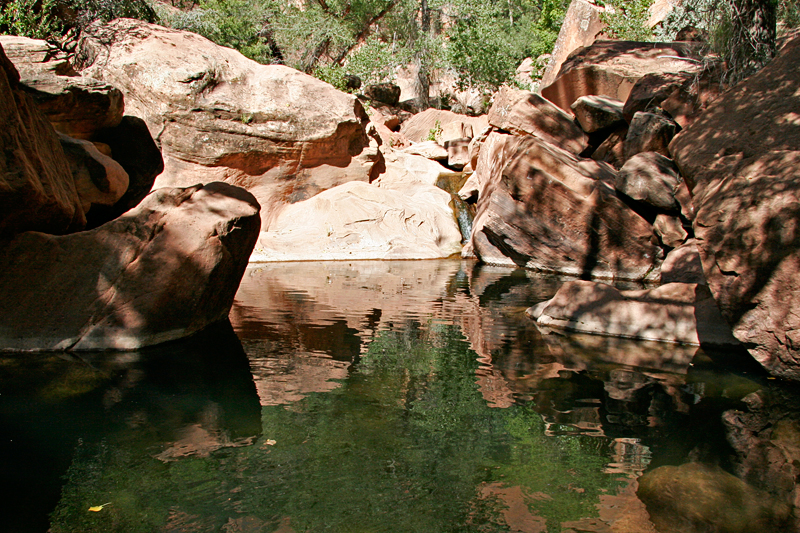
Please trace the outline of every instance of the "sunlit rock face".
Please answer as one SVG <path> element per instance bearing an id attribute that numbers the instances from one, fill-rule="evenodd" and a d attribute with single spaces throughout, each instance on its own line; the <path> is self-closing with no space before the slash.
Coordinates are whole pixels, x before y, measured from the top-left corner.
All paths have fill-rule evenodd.
<path id="1" fill-rule="evenodd" d="M 82 74 L 94 77 L 118 87 L 124 94 L 127 113 L 144 119 L 165 158 L 165 171 L 157 179 L 155 187 L 192 185 L 198 182 L 223 181 L 245 187 L 256 196 L 268 216 L 273 207 L 309 198 L 318 192 L 351 180 L 367 181 L 378 152 L 369 148 L 364 126 L 368 119 L 358 100 L 317 79 L 281 65 L 260 65 L 232 49 L 216 45 L 201 36 L 128 19 L 119 19 L 107 24 L 97 23 L 87 28 L 79 45 L 77 65 Z"/>
<path id="2" fill-rule="evenodd" d="M 796 67 L 800 60 L 800 39 L 795 39 L 764 69 L 738 85 L 712 104 L 694 123 L 679 134 L 670 145 L 670 151 L 692 192 L 696 215 L 694 229 L 705 275 L 723 316 L 733 328 L 733 333 L 768 371 L 775 375 L 795 380 L 800 379 L 800 290 L 800 173 L 800 73 Z"/>
<path id="3" fill-rule="evenodd" d="M 695 72 L 700 70 L 698 62 L 700 47 L 699 43 L 658 43 L 608 40 L 596 42 L 575 52 L 562 66 L 555 80 L 542 89 L 541 95 L 568 112 L 573 102 L 582 96 L 595 95 L 608 96 L 622 101 L 626 101 L 635 83 L 647 74 L 660 73 Z"/>
<path id="4" fill-rule="evenodd" d="M 571 116 L 538 94 L 503 87 L 497 94 L 488 115 L 489 124 L 497 129 L 519 135 L 532 135 L 575 154 L 579 154 L 585 150 L 588 145 L 588 138 Z"/>
<path id="5" fill-rule="evenodd" d="M 90 139 L 98 130 L 117 126 L 122 119 L 124 106 L 122 93 L 114 87 L 98 80 L 77 75 L 66 53 L 47 41 L 3 34 L 0 42 L 12 62 L 20 72 L 23 90 L 34 98 L 38 107 L 58 131 L 75 138 Z"/>
<path id="6" fill-rule="evenodd" d="M 0 260 L 0 313 L 3 317 L 0 333 L 0 348 L 12 351 L 134 349 L 191 335 L 210 324 L 226 318 L 258 233 L 260 222 L 258 204 L 252 195 L 241 189 L 221 182 L 184 189 L 161 189 L 153 192 L 137 207 L 119 218 L 96 229 L 65 236 L 54 236 L 33 232 L 19 234 L 4 248 Z"/>

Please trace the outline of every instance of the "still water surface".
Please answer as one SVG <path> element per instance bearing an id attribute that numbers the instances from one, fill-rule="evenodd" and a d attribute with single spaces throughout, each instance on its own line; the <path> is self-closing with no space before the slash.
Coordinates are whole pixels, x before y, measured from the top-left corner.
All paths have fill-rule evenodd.
<path id="1" fill-rule="evenodd" d="M 13 488 L 1 503 L 2 531 L 63 532 L 463 532 L 654 531 L 644 505 L 636 496 L 637 477 L 655 466 L 684 463 L 692 453 L 717 454 L 723 467 L 727 450 L 719 415 L 765 381 L 760 373 L 724 365 L 740 354 L 707 352 L 694 348 L 541 332 L 523 315 L 526 308 L 551 296 L 562 282 L 555 277 L 451 261 L 261 264 L 248 267 L 228 323 L 188 340 L 140 352 L 0 357 L 0 462 L 4 486 Z"/>

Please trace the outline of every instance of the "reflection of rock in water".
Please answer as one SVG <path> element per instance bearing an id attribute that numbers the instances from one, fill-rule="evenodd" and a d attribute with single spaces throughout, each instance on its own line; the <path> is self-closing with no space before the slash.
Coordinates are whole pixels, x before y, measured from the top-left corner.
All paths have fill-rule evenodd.
<path id="1" fill-rule="evenodd" d="M 800 395 L 794 390 L 776 385 L 750 394 L 743 399 L 747 407 L 744 411 L 734 410 L 726 411 L 723 415 L 728 441 L 736 452 L 735 473 L 741 478 L 755 487 L 768 492 L 781 502 L 793 507 L 792 524 L 794 532 L 800 530 L 800 488 L 797 483 L 800 478 Z"/>
<path id="2" fill-rule="evenodd" d="M 163 460 L 193 454 L 204 455 L 225 446 L 244 444 L 261 434 L 261 412 L 245 352 L 228 322 L 217 324 L 191 338 L 135 352 L 86 352 L 81 359 L 46 354 L 4 359 L 0 365 L 0 382 L 3 386 L 0 408 L 0 457 L 5 458 L 2 467 L 4 484 L 15 487 L 0 499 L 0 513 L 7 531 L 44 531 L 48 529 L 47 517 L 59 501 L 63 475 L 73 461 L 76 445 L 81 441 L 85 449 L 101 441 L 112 447 L 117 441 L 157 450 Z"/>
<path id="3" fill-rule="evenodd" d="M 271 352 L 255 342 L 248 342 L 245 346 L 250 356 L 251 369 L 260 400 L 261 405 L 276 405 L 289 404 L 300 400 L 311 392 L 327 392 L 335 389 L 340 386 L 335 380 L 347 379 L 350 362 L 332 360 L 327 354 L 310 352 L 286 354 Z"/>

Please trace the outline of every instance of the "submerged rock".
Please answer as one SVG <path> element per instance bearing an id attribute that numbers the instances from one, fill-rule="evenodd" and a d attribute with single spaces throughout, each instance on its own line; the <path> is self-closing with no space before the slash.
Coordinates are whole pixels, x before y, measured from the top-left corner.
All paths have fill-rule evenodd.
<path id="1" fill-rule="evenodd" d="M 697 463 L 688 463 L 680 466 L 662 466 L 647 473 L 640 478 L 637 494 L 646 505 L 652 521 L 661 533 L 759 533 L 767 531 L 784 531 L 789 507 L 776 501 L 766 493 L 748 485 L 736 477 L 715 466 L 708 466 Z"/>
<path id="2" fill-rule="evenodd" d="M 723 413 L 722 419 L 727 435 L 727 440 L 735 451 L 734 472 L 752 486 L 769 493 L 780 502 L 792 508 L 792 527 L 786 530 L 797 531 L 800 526 L 800 459 L 800 397 L 789 387 L 775 385 L 750 394 L 743 398 L 744 409 L 740 410 L 730 410 Z"/>
<path id="3" fill-rule="evenodd" d="M 162 189 L 154 191 L 137 207 L 119 218 L 96 229 L 65 236 L 28 232 L 16 236 L 0 253 L 0 349 L 13 351 L 134 349 L 188 336 L 210 324 L 226 318 L 256 239 L 260 225 L 259 208 L 254 196 L 241 189 L 221 182 L 184 189 Z"/>

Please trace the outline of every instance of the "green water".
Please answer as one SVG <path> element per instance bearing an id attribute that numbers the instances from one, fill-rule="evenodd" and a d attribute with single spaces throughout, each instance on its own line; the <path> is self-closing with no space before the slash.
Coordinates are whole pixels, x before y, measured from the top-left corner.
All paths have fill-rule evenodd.
<path id="1" fill-rule="evenodd" d="M 190 340 L 139 352 L 4 357 L 0 361 L 0 445 L 4 482 L 15 494 L 3 502 L 4 530 L 68 532 L 387 532 L 602 531 L 619 519 L 647 521 L 645 508 L 635 497 L 635 479 L 650 467 L 683 462 L 692 450 L 704 450 L 724 464 L 726 449 L 719 414 L 759 387 L 764 377 L 719 365 L 719 360 L 736 356 L 670 346 L 541 334 L 524 316 L 523 309 L 551 295 L 561 281 L 520 271 L 476 267 L 459 261 L 256 265 L 248 269 L 228 324 L 222 324 Z M 96 513 L 88 508 L 108 504 Z"/>

